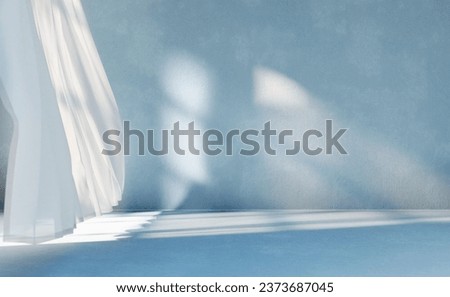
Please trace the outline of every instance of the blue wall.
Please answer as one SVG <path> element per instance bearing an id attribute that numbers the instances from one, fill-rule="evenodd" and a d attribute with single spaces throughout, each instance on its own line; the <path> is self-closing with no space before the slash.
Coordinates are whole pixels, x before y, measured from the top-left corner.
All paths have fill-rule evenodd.
<path id="1" fill-rule="evenodd" d="M 211 209 L 274 208 L 450 208 L 450 132 L 449 125 L 450 103 L 450 1 L 332 1 L 215 1 L 208 0 L 182 1 L 98 0 L 83 2 L 93 34 L 124 119 L 130 121 L 133 128 L 145 130 L 168 128 L 176 120 L 185 123 L 192 120 L 203 129 L 216 128 L 225 132 L 235 128 L 261 129 L 269 119 L 276 128 L 294 129 L 298 134 L 308 128 L 324 129 L 325 119 L 333 119 L 336 128 L 349 128 L 342 140 L 349 155 L 289 156 L 259 154 L 253 157 L 201 156 L 127 156 L 127 174 L 125 194 L 121 207 L 127 209 L 163 208 Z"/>

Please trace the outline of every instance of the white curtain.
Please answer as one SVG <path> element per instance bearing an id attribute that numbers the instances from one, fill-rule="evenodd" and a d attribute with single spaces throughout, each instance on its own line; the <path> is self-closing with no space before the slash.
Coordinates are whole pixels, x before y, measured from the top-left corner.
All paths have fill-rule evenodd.
<path id="1" fill-rule="evenodd" d="M 71 231 L 78 221 L 110 211 L 119 201 L 122 194 L 124 175 L 123 156 L 106 156 L 101 153 L 103 148 L 102 135 L 104 131 L 111 129 L 121 130 L 121 120 L 116 103 L 89 29 L 81 4 L 79 0 L 0 0 L 0 97 L 14 121 L 14 128 L 9 159 L 5 200 L 5 240 L 35 242 L 51 239 Z"/>

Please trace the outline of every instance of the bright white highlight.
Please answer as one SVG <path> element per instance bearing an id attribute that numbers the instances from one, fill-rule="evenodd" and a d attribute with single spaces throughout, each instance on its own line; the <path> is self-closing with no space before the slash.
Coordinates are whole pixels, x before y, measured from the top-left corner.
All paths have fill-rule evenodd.
<path id="1" fill-rule="evenodd" d="M 161 86 L 169 100 L 162 111 L 162 125 L 165 127 L 170 127 L 176 122 L 180 122 L 181 129 L 187 129 L 189 122 L 194 121 L 198 129 L 203 130 L 203 122 L 205 118 L 210 112 L 210 108 L 213 86 L 210 73 L 203 63 L 196 58 L 184 53 L 174 53 L 169 55 L 161 73 Z M 180 148 L 185 151 L 185 155 L 169 154 L 164 161 L 166 168 L 169 173 L 163 177 L 162 188 L 162 208 L 166 210 L 171 209 L 175 209 L 181 206 L 185 200 L 193 184 L 204 184 L 208 182 L 209 177 L 207 161 L 203 155 L 196 155 L 189 152 L 189 146 L 186 137 L 181 137 L 180 142 Z M 202 146 L 202 138 L 199 136 L 195 136 L 195 142 L 198 148 Z M 169 140 L 169 148 L 175 145 Z"/>
<path id="2" fill-rule="evenodd" d="M 309 100 L 308 99 L 309 95 L 297 82 L 273 70 L 263 67 L 256 67 L 253 74 L 254 86 L 254 101 L 259 105 L 282 110 L 292 108 L 297 108 L 304 109 L 308 107 Z"/>

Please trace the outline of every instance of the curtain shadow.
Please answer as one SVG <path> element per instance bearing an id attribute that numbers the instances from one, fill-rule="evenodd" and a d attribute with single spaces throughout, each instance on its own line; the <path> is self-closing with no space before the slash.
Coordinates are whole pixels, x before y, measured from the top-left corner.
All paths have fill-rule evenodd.
<path id="1" fill-rule="evenodd" d="M 4 208 L 5 197 L 6 181 L 7 170 L 8 164 L 8 159 L 11 141 L 13 128 L 13 122 L 11 117 L 2 102 L 6 94 L 3 91 L 3 87 L 0 81 L 0 212 L 3 212 Z"/>

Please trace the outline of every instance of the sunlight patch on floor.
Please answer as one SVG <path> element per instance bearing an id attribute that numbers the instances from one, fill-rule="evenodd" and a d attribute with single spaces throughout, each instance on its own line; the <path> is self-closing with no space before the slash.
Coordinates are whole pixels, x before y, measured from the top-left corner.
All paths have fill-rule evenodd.
<path id="1" fill-rule="evenodd" d="M 256 211 L 209 213 L 167 213 L 162 215 L 139 236 L 143 238 L 162 238 L 243 234 L 309 230 L 319 230 L 386 226 L 425 223 L 450 223 L 450 211 L 445 210 L 402 210 L 380 211 L 328 211 L 280 210 L 276 211 Z"/>
<path id="2" fill-rule="evenodd" d="M 130 237 L 132 233 L 146 228 L 156 217 L 160 212 L 128 212 L 126 213 L 112 213 L 90 219 L 78 224 L 73 233 L 41 244 L 64 244 L 71 243 L 94 242 L 114 241 Z M 8 242 L 4 242 L 2 238 L 3 228 L 3 215 L 0 218 L 0 226 L 1 230 L 0 235 L 0 247 L 5 246 L 12 246 L 27 245 L 22 243 Z"/>
<path id="3" fill-rule="evenodd" d="M 266 211 L 256 210 L 254 211 L 224 212 L 184 212 L 180 211 L 168 212 L 134 212 L 114 213 L 90 219 L 78 225 L 74 232 L 61 238 L 49 241 L 41 244 L 73 244 L 87 242 L 104 242 L 122 240 L 207 236 L 278 232 L 312 230 L 319 230 L 374 227 L 427 223 L 450 223 L 450 210 L 387 210 L 379 211 L 341 210 L 337 211 L 323 210 L 276 210 Z M 26 245 L 21 243 L 3 242 L 0 235 L 0 247 Z M 0 227 L 3 231 L 3 217 L 0 215 Z"/>

